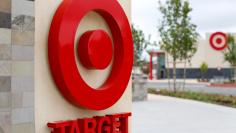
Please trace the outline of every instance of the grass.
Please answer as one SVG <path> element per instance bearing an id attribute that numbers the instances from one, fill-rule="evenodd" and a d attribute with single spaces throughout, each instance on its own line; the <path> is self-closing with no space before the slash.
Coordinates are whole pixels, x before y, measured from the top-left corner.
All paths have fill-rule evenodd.
<path id="1" fill-rule="evenodd" d="M 154 94 L 156 94 L 161 95 L 174 97 L 188 99 L 200 101 L 210 103 L 219 104 L 217 105 L 222 105 L 230 107 L 232 107 L 236 108 L 236 97 L 234 96 L 228 96 L 216 94 L 211 94 L 195 92 L 183 91 L 178 91 L 176 92 L 168 90 L 164 90 L 157 91 L 154 89 L 149 89 L 149 93 Z"/>

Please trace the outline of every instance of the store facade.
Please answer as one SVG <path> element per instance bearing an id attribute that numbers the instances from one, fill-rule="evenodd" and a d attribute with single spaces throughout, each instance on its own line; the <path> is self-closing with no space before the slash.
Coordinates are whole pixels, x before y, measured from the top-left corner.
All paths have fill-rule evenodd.
<path id="1" fill-rule="evenodd" d="M 228 62 L 224 60 L 224 56 L 223 52 L 227 47 L 227 33 L 221 32 L 213 32 L 211 33 L 206 33 L 206 36 L 203 38 L 199 38 L 197 44 L 197 50 L 195 54 L 191 59 L 190 62 L 186 62 L 186 78 L 191 79 L 198 79 L 202 78 L 200 67 L 202 63 L 206 63 L 208 65 L 208 69 L 204 76 L 207 79 L 212 79 L 215 77 L 223 77 L 228 79 L 232 77 L 233 75 L 233 70 Z M 153 72 L 152 72 L 156 79 L 163 79 L 167 78 L 167 71 L 169 68 L 170 72 L 170 77 L 172 77 L 173 73 L 173 61 L 171 57 L 165 52 L 161 50 L 159 51 L 148 51 L 150 52 L 148 53 L 153 55 L 153 57 L 157 57 L 157 60 L 153 60 L 151 64 L 153 64 L 152 69 L 153 67 Z M 177 61 L 176 69 L 177 71 L 177 78 L 183 78 L 185 63 L 184 61 Z M 216 34 L 220 33 L 220 35 Z"/>

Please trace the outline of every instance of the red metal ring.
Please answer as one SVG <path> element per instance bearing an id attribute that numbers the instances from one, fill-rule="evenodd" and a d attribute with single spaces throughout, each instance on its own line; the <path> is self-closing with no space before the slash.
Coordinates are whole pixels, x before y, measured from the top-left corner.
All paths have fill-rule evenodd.
<path id="1" fill-rule="evenodd" d="M 101 110 L 106 109 L 110 107 L 118 101 L 123 94 L 125 90 L 130 79 L 131 72 L 133 63 L 133 48 L 132 35 L 129 22 L 125 13 L 120 5 L 117 0 L 64 0 L 57 10 L 53 19 L 50 29 L 48 41 L 48 52 L 50 68 L 55 82 L 59 90 L 66 99 L 70 102 L 76 106 L 83 107 L 88 109 L 97 110 Z M 106 82 L 100 88 L 95 90 L 85 83 L 80 74 L 77 68 L 76 62 L 75 43 L 75 37 L 77 28 L 81 20 L 89 11 L 94 11 L 101 15 L 105 20 L 109 26 L 110 30 L 111 30 L 114 44 L 114 61 L 111 72 Z"/>

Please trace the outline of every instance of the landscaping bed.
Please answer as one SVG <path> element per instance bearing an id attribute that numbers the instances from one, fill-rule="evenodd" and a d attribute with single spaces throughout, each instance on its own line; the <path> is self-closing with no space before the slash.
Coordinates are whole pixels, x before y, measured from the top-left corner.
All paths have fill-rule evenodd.
<path id="1" fill-rule="evenodd" d="M 236 96 L 228 96 L 216 94 L 210 94 L 195 92 L 190 92 L 180 91 L 176 92 L 168 90 L 162 90 L 158 91 L 154 89 L 149 89 L 148 93 L 161 95 L 174 97 L 188 99 L 200 101 L 204 102 L 217 104 L 227 106 L 236 108 Z"/>
<path id="2" fill-rule="evenodd" d="M 212 87 L 216 87 L 229 88 L 235 88 L 236 90 L 236 83 L 225 83 L 223 84 L 213 84 L 209 85 Z"/>

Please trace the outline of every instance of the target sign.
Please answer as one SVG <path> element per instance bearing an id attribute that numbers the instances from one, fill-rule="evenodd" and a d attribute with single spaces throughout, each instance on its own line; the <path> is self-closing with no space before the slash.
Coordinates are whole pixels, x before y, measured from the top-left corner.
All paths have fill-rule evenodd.
<path id="1" fill-rule="evenodd" d="M 103 110 L 109 108 L 118 101 L 124 92 L 130 79 L 133 62 L 133 48 L 132 35 L 128 18 L 117 0 L 64 0 L 56 11 L 50 29 L 48 40 L 48 50 L 49 62 L 52 75 L 57 87 L 63 96 L 71 103 L 76 106 L 94 110 Z M 111 62 L 112 56 L 114 60 L 111 72 L 107 80 L 100 88 L 96 89 L 89 86 L 82 78 L 82 77 L 76 65 L 77 55 L 81 63 L 88 69 L 105 69 Z M 108 25 L 112 33 L 112 38 L 104 31 L 100 29 L 85 32 L 80 38 L 78 44 L 75 44 L 75 38 L 78 25 L 84 16 L 90 11 L 94 11 L 102 16 Z M 74 52 L 76 47 L 78 52 Z"/>
<path id="2" fill-rule="evenodd" d="M 218 51 L 220 51 L 224 50 L 227 46 L 227 35 L 225 33 L 221 32 L 215 32 L 217 33 L 213 33 L 210 38 L 210 44 L 212 48 Z"/>

